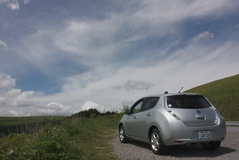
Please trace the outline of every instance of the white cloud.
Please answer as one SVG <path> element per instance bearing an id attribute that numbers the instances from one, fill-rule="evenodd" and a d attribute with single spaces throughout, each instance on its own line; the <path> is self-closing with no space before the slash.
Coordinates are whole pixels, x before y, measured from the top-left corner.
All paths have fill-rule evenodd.
<path id="1" fill-rule="evenodd" d="M 53 102 L 51 102 L 51 98 L 46 96 L 41 93 L 39 93 L 32 91 L 20 91 L 22 90 L 16 88 L 16 80 L 14 79 L 9 75 L 2 72 L 0 72 L 0 107 L 1 113 L 0 111 L 0 116 L 16 116 L 37 115 L 70 115 L 70 106 L 67 106 L 59 103 Z"/>
<path id="2" fill-rule="evenodd" d="M 14 88 L 16 84 L 16 80 L 14 79 L 9 75 L 5 74 L 2 72 L 0 72 L 0 94 L 2 90 L 3 91 L 4 91 Z"/>
<path id="3" fill-rule="evenodd" d="M 19 5 L 19 1 L 17 0 L 0 0 L 0 5 L 1 3 L 5 3 L 8 5 L 6 6 L 13 10 L 19 10 L 20 6 Z M 23 4 L 29 4 L 31 0 L 22 0 Z"/>
<path id="4" fill-rule="evenodd" d="M 58 62 L 64 62 L 65 59 L 84 66 L 88 68 L 93 68 L 115 62 L 111 60 L 118 60 L 113 59 L 130 47 L 129 41 L 130 42 L 142 40 L 151 35 L 161 37 L 173 34 L 178 34 L 183 21 L 194 18 L 200 18 L 206 16 L 218 16 L 226 12 L 234 4 L 224 0 L 218 0 L 216 4 L 213 0 L 205 1 L 193 1 L 189 3 L 188 1 L 147 1 L 141 0 L 137 6 L 128 2 L 127 3 L 127 7 L 123 7 L 123 12 L 115 12 L 105 13 L 105 17 L 101 19 L 87 19 L 87 20 L 79 18 L 75 19 L 66 19 L 64 25 L 57 28 L 51 28 L 51 26 L 39 29 L 36 33 L 26 36 L 21 42 L 20 48 L 16 48 L 16 52 L 20 54 L 36 66 L 45 74 L 50 76 L 56 74 L 57 76 L 57 71 L 63 69 L 64 66 L 57 66 Z"/>
<path id="5" fill-rule="evenodd" d="M 20 9 L 20 5 L 18 0 L 0 0 L 0 5 L 2 3 L 3 4 L 7 4 L 5 5 L 13 11 L 18 10 Z M 25 4 L 29 4 L 26 2 L 30 2 L 30 0 L 23 0 L 24 5 Z"/>
<path id="6" fill-rule="evenodd" d="M 107 75 L 108 70 L 105 70 L 104 76 L 97 80 L 88 82 L 87 85 L 81 86 L 82 77 L 79 75 L 71 77 L 71 81 L 66 81 L 61 94 L 54 95 L 59 99 L 70 102 L 73 110 L 78 106 L 86 106 L 82 109 L 89 109 L 89 106 L 97 106 L 96 108 L 103 106 L 111 108 L 114 110 L 120 110 L 122 107 L 122 102 L 127 101 L 134 101 L 143 96 L 151 94 L 163 93 L 165 91 L 174 92 L 178 92 L 182 86 L 186 90 L 190 88 L 222 78 L 233 75 L 238 74 L 238 63 L 239 55 L 234 55 L 234 52 L 239 49 L 236 43 L 226 43 L 219 46 L 210 45 L 210 46 L 195 44 L 193 43 L 179 50 L 173 55 L 153 66 L 148 67 L 140 66 L 135 67 L 131 66 L 124 66 L 116 70 L 112 74 L 111 70 Z M 133 85 L 137 82 L 146 82 L 146 89 L 144 84 L 138 88 Z M 97 105 L 89 103 L 84 104 L 84 100 L 89 100 L 92 102 L 97 102 Z M 121 88 L 130 87 L 132 88 L 128 91 Z M 132 85 L 121 85 L 124 84 L 128 84 L 127 81 Z M 135 81 L 129 81 L 135 78 Z"/>
<path id="7" fill-rule="evenodd" d="M 192 41 L 196 42 L 201 40 L 204 39 L 213 39 L 214 38 L 214 34 L 208 31 L 203 31 L 205 32 L 200 33 L 194 37 L 193 37 Z"/>
<path id="8" fill-rule="evenodd" d="M 20 92 L 20 94 L 14 97 L 13 98 L 11 102 L 10 103 L 11 106 L 22 107 L 26 107 L 34 105 L 34 102 L 31 100 L 35 95 L 34 91 L 23 91 L 25 92 Z"/>
<path id="9" fill-rule="evenodd" d="M 8 47 L 6 43 L 4 41 L 0 40 L 0 48 L 7 48 Z"/>
<path id="10" fill-rule="evenodd" d="M 22 91 L 19 89 L 12 89 L 7 92 L 7 96 L 14 97 L 20 95 Z M 14 85 L 14 87 L 15 87 L 15 86 Z"/>
<path id="11" fill-rule="evenodd" d="M 11 76 L 6 74 L 2 72 L 0 72 L 0 94 L 5 100 L 5 106 L 27 106 L 31 105 L 31 101 L 30 99 L 34 96 L 34 92 L 32 91 L 25 91 L 23 92 L 19 89 L 15 89 L 16 85 L 16 80 L 11 77 Z"/>
<path id="12" fill-rule="evenodd" d="M 91 109 L 97 109 L 99 112 L 104 113 L 111 110 L 111 109 L 95 103 L 90 101 L 89 101 L 85 102 L 85 104 L 80 108 L 82 109 L 74 112 L 77 113 L 77 112 Z"/>
<path id="13" fill-rule="evenodd" d="M 229 3 L 228 1 L 224 0 L 220 0 L 215 2 L 214 0 L 203 1 L 199 0 L 190 1 L 190 2 L 182 0 L 178 1 L 171 1 L 153 0 L 149 1 L 145 0 L 137 5 L 138 10 L 132 7 L 130 11 L 126 11 L 125 14 L 120 14 L 116 16 L 121 17 L 117 19 L 122 21 L 126 23 L 116 23 L 119 24 L 123 24 L 130 27 L 137 31 L 138 30 L 144 29 L 144 33 L 147 30 L 151 34 L 161 36 L 167 36 L 168 34 L 172 34 L 176 32 L 182 27 L 181 23 L 190 19 L 196 19 L 204 17 L 209 17 L 211 16 L 215 18 L 219 17 L 223 14 L 228 12 L 228 10 L 232 10 L 233 6 L 233 2 Z"/>
<path id="14" fill-rule="evenodd" d="M 6 3 L 10 1 L 8 0 L 0 0 L 0 5 L 2 3 Z"/>
<path id="15" fill-rule="evenodd" d="M 110 60 L 111 60 L 111 56 L 117 51 L 119 43 L 113 39 L 119 28 L 119 26 L 115 26 L 110 18 L 110 20 L 106 20 L 102 21 L 86 21 L 72 20 L 66 22 L 66 27 L 59 32 L 55 34 L 53 38 L 54 46 L 63 51 L 66 52 L 72 56 L 76 57 L 78 60 L 78 62 L 87 66 L 93 67 L 97 65 L 102 65 L 100 64 L 105 63 Z"/>
<path id="16" fill-rule="evenodd" d="M 159 1 L 141 1 L 138 8 L 131 7 L 125 8 L 124 12 L 118 13 L 110 13 L 107 17 L 107 19 L 99 20 L 90 20 L 84 21 L 77 19 L 68 20 L 66 23 L 66 27 L 62 29 L 60 33 L 56 34 L 54 38 L 55 45 L 61 49 L 78 54 L 82 56 L 86 56 L 91 58 L 91 60 L 97 56 L 105 56 L 113 53 L 119 49 L 122 45 L 126 45 L 125 42 L 129 42 L 145 38 L 149 34 L 164 36 L 177 32 L 181 22 L 188 19 L 212 15 L 213 16 L 220 15 L 233 5 L 224 0 L 219 0 L 215 5 L 215 1 L 210 0 L 201 2 L 197 0 L 189 3 L 186 1 L 169 1 L 165 2 Z M 115 37 L 121 36 L 122 31 L 123 33 L 124 39 Z M 180 23 L 177 25 L 174 23 Z"/>
<path id="17" fill-rule="evenodd" d="M 71 111 L 70 113 L 70 106 L 66 106 L 62 104 L 56 102 L 52 102 L 48 104 L 46 105 L 48 106 L 42 107 L 35 107 L 39 109 L 36 111 L 38 111 L 40 115 L 70 115 Z"/>
<path id="18" fill-rule="evenodd" d="M 6 98 L 4 97 L 0 97 L 0 105 L 3 104 L 5 104 Z"/>
<path id="19" fill-rule="evenodd" d="M 142 90 L 146 90 L 150 89 L 153 85 L 152 83 L 143 81 L 131 80 L 129 80 L 126 82 L 121 86 L 116 86 L 115 88 L 121 89 L 122 88 L 123 88 L 127 91 L 133 90 L 137 90 L 141 91 Z"/>
<path id="20" fill-rule="evenodd" d="M 19 115 L 19 112 L 13 110 L 9 110 L 7 114 L 14 116 L 18 116 L 22 114 L 20 113 Z"/>
<path id="21" fill-rule="evenodd" d="M 238 24 L 233 27 L 237 29 L 238 27 L 239 29 L 239 24 Z"/>
<path id="22" fill-rule="evenodd" d="M 7 5 L 11 10 L 19 10 L 20 8 L 20 6 L 18 0 L 11 0 L 13 1 L 9 1 Z"/>
<path id="23" fill-rule="evenodd" d="M 31 0 L 23 0 L 23 4 L 29 4 Z"/>

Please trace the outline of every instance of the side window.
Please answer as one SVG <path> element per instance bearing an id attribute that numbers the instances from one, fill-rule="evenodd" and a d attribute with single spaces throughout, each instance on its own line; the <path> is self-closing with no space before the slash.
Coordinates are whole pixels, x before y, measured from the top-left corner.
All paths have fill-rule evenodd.
<path id="1" fill-rule="evenodd" d="M 142 99 L 138 101 L 132 106 L 130 113 L 131 114 L 133 114 L 141 112 L 141 108 L 143 103 L 143 99 Z"/>
<path id="2" fill-rule="evenodd" d="M 142 111 L 144 111 L 152 108 L 155 107 L 159 99 L 159 97 L 150 97 L 145 99 L 143 104 L 142 107 Z"/>

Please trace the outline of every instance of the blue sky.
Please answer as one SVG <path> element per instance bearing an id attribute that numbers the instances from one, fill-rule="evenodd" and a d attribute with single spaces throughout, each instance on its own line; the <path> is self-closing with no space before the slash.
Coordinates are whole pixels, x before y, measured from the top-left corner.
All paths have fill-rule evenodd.
<path id="1" fill-rule="evenodd" d="M 239 61 L 239 0 L 209 0 L 205 1 L 197 0 L 192 1 L 184 0 L 171 0 L 167 1 L 153 0 L 126 1 L 106 0 L 97 1 L 89 0 L 50 0 L 0 0 L 0 116 L 54 115 L 68 115 L 75 112 L 93 107 L 103 112 L 107 111 L 122 110 L 123 105 L 131 105 L 134 101 L 143 96 L 167 91 L 176 93 L 183 86 L 185 90 L 222 78 L 238 74 Z"/>

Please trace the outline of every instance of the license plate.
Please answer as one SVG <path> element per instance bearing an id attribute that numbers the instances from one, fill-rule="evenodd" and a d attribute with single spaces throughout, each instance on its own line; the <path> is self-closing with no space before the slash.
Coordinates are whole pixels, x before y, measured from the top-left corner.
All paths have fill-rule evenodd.
<path id="1" fill-rule="evenodd" d="M 210 139 L 211 137 L 211 132 L 209 131 L 198 131 L 198 138 L 201 139 Z"/>

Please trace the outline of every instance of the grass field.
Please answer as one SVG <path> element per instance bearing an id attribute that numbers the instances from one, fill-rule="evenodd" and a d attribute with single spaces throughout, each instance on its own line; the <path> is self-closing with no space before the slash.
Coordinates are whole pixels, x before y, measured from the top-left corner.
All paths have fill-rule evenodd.
<path id="1" fill-rule="evenodd" d="M 96 160 L 100 159 L 109 160 L 113 159 L 117 160 L 119 158 L 113 154 L 112 149 L 109 144 L 109 140 L 111 139 L 117 128 L 117 125 L 122 114 L 105 115 L 95 115 L 94 113 L 93 117 L 87 118 L 78 118 L 74 117 L 70 118 L 56 117 L 33 117 L 28 118 L 24 117 L 14 118 L 1 118 L 0 120 L 6 120 L 0 123 L 6 125 L 6 124 L 17 125 L 18 122 L 23 123 L 31 121 L 32 119 L 36 122 L 43 120 L 47 122 L 37 130 L 30 134 L 28 133 L 13 133 L 0 137 L 0 159 L 8 160 L 29 159 L 37 159 L 35 160 L 47 159 L 56 160 L 61 159 L 65 160 L 70 159 L 80 159 L 87 160 L 89 159 Z M 52 118 L 56 118 L 62 122 L 60 123 L 51 123 Z M 34 124 L 38 126 L 38 123 Z"/>
<path id="2" fill-rule="evenodd" d="M 216 107 L 226 120 L 230 121 L 234 120 L 239 121 L 239 74 L 237 75 L 219 80 L 193 88 L 185 92 L 193 92 L 202 94 L 206 96 L 212 104 Z"/>
<path id="3" fill-rule="evenodd" d="M 38 123 L 45 121 L 47 121 L 62 120 L 66 117 L 64 116 L 34 116 L 30 117 L 0 117 L 0 126 L 6 126 L 19 124 L 18 125 L 24 124 L 23 125 L 27 124 Z"/>
<path id="4" fill-rule="evenodd" d="M 65 118 L 64 116 L 38 116 L 34 117 L 0 117 L 0 137 L 7 135 L 11 133 L 33 133 L 38 132 L 39 129 L 43 127 L 47 124 L 57 124 L 62 122 Z"/>

